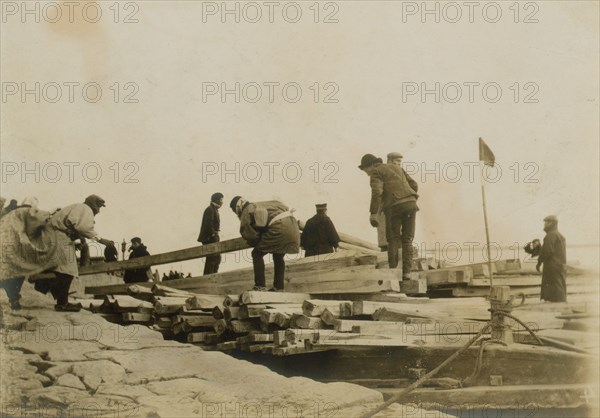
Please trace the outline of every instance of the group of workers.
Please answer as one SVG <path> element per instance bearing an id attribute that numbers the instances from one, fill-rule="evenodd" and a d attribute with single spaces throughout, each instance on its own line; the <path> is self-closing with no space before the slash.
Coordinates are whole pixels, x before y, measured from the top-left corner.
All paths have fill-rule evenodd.
<path id="1" fill-rule="evenodd" d="M 0 222 L 0 235 L 3 253 L 0 274 L 0 286 L 6 290 L 12 309 L 20 309 L 20 290 L 25 278 L 44 272 L 54 272 L 54 278 L 35 281 L 35 289 L 44 293 L 50 292 L 56 301 L 55 310 L 60 311 L 78 311 L 82 306 L 68 302 L 68 292 L 73 277 L 78 275 L 74 241 L 89 239 L 96 241 L 110 249 L 115 250 L 113 241 L 100 237 L 94 229 L 94 218 L 106 204 L 103 198 L 91 194 L 83 202 L 70 205 L 51 213 L 39 210 L 36 198 L 28 198 L 20 206 L 13 202 L 5 209 L 3 200 Z M 338 248 L 340 239 L 333 223 L 327 215 L 327 204 L 316 204 L 316 215 L 307 221 L 301 235 L 299 223 L 288 206 L 278 200 L 251 202 L 240 196 L 234 196 L 229 205 L 240 221 L 240 234 L 252 248 L 252 257 L 254 273 L 254 290 L 266 291 L 264 255 L 272 254 L 274 265 L 274 279 L 270 291 L 284 291 L 285 254 L 298 254 L 301 246 L 307 256 L 331 253 Z M 394 152 L 387 155 L 387 162 L 371 154 L 364 154 L 358 167 L 369 176 L 371 191 L 369 223 L 379 231 L 381 249 L 387 249 L 389 268 L 397 268 L 401 259 L 402 280 L 410 280 L 418 198 L 418 185 L 401 166 L 402 155 Z M 560 302 L 566 300 L 566 245 L 564 237 L 557 231 L 558 219 L 554 215 L 544 218 L 544 229 L 547 233 L 541 246 L 539 241 L 528 244 L 524 250 L 538 256 L 537 270 L 543 265 L 541 300 Z M 205 245 L 219 242 L 220 222 L 219 210 L 223 204 L 224 194 L 214 193 L 203 215 L 198 241 Z M 129 283 L 149 280 L 148 267 L 125 271 L 124 282 Z M 204 274 L 217 273 L 221 262 L 220 254 L 206 256 Z M 136 237 L 131 240 L 131 259 L 149 255 L 140 238 Z"/>

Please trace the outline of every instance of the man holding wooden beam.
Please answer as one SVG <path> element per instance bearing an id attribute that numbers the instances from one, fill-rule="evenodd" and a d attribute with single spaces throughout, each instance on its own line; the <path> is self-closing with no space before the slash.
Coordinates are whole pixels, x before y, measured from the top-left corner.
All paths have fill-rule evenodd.
<path id="1" fill-rule="evenodd" d="M 402 272 L 403 280 L 409 280 L 412 263 L 413 240 L 415 231 L 417 206 L 416 202 L 418 198 L 418 185 L 398 164 L 383 164 L 382 159 L 366 153 L 362 158 L 359 168 L 369 175 L 372 194 L 370 208 L 370 222 L 373 227 L 379 226 L 378 213 L 383 210 L 386 221 L 386 233 L 388 244 L 388 263 L 390 268 L 397 268 L 399 261 L 398 249 L 402 246 Z"/>
<path id="2" fill-rule="evenodd" d="M 288 206 L 278 201 L 249 202 L 240 196 L 235 196 L 230 203 L 230 207 L 240 220 L 240 234 L 253 249 L 252 254 L 255 286 L 252 290 L 261 291 L 266 291 L 264 256 L 268 253 L 273 254 L 274 266 L 274 279 L 271 291 L 283 291 L 284 286 L 285 263 L 284 258 L 285 254 L 295 254 L 299 253 L 300 237 L 298 223 Z"/>

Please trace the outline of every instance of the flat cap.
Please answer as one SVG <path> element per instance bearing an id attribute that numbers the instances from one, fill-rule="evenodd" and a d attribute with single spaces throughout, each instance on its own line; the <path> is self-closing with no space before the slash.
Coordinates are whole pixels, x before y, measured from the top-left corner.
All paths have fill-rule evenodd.
<path id="1" fill-rule="evenodd" d="M 554 215 L 549 215 L 544 218 L 543 221 L 555 222 L 556 223 L 558 222 L 558 218 Z"/>
<path id="2" fill-rule="evenodd" d="M 89 203 L 94 204 L 99 207 L 105 207 L 105 200 L 99 196 L 94 194 L 92 194 L 85 198 L 85 203 Z"/>
<path id="3" fill-rule="evenodd" d="M 403 158 L 402 154 L 401 154 L 397 152 L 389 152 L 391 153 L 387 154 L 387 159 L 390 160 L 401 158 Z"/>
<path id="4" fill-rule="evenodd" d="M 316 210 L 325 210 L 327 209 L 327 205 L 326 203 L 322 203 L 320 204 L 316 204 L 315 207 L 316 205 Z"/>

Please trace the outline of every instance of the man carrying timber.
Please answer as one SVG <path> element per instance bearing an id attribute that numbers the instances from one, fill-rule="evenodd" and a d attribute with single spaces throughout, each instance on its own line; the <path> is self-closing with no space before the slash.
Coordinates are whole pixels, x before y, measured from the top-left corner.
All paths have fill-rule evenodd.
<path id="1" fill-rule="evenodd" d="M 388 263 L 390 268 L 397 268 L 399 261 L 399 249 L 402 245 L 402 272 L 403 280 L 408 280 L 412 264 L 413 240 L 415 231 L 417 206 L 416 202 L 418 198 L 418 184 L 397 164 L 383 164 L 381 159 L 371 154 L 365 154 L 362 158 L 359 168 L 369 175 L 372 194 L 370 208 L 370 222 L 373 227 L 378 227 L 378 212 L 383 211 L 386 218 L 386 233 L 388 244 Z"/>
<path id="2" fill-rule="evenodd" d="M 224 194 L 220 193 L 214 193 L 211 197 L 210 203 L 203 213 L 201 228 L 197 241 L 202 243 L 204 245 L 212 243 L 216 243 L 220 241 L 219 233 L 220 229 L 220 218 L 218 210 L 222 206 Z M 214 254 L 206 257 L 204 270 L 203 274 L 206 275 L 208 274 L 217 273 L 221 262 L 221 254 Z"/>
<path id="3" fill-rule="evenodd" d="M 284 286 L 285 263 L 284 258 L 285 254 L 297 254 L 299 250 L 300 238 L 298 224 L 289 207 L 281 202 L 275 200 L 250 203 L 240 196 L 235 196 L 230 203 L 230 207 L 240 220 L 240 234 L 253 249 L 252 254 L 255 286 L 253 290 L 263 291 L 267 290 L 265 284 L 265 273 L 264 256 L 268 253 L 273 254 L 274 266 L 274 277 L 273 286 L 269 291 L 283 291 Z"/>
<path id="4" fill-rule="evenodd" d="M 51 215 L 32 207 L 24 211 L 16 211 L 5 216 L 0 223 L 0 227 L 3 244 L 3 261 L 1 267 L 0 280 L 21 277 L 28 277 L 43 272 L 53 272 L 56 276 L 51 279 L 44 279 L 35 281 L 35 289 L 43 293 L 50 292 L 56 301 L 55 311 L 80 311 L 81 304 L 72 304 L 68 302 L 69 288 L 74 276 L 78 276 L 78 271 L 74 241 L 80 238 L 89 238 L 107 246 L 115 246 L 112 241 L 101 238 L 94 230 L 94 217 L 105 204 L 105 200 L 96 195 L 90 195 L 81 203 L 69 205 Z M 8 243 L 8 248 L 4 248 L 4 243 Z"/>
<path id="5" fill-rule="evenodd" d="M 340 239 L 333 223 L 327 215 L 327 204 L 316 204 L 316 215 L 307 220 L 301 235 L 301 247 L 305 249 L 305 257 L 322 254 L 333 253 L 339 246 Z"/>
<path id="6" fill-rule="evenodd" d="M 556 216 L 550 215 L 543 219 L 544 223 L 544 231 L 546 232 L 536 268 L 538 272 L 543 263 L 543 268 L 540 299 L 551 302 L 566 302 L 567 297 L 566 282 L 566 241 L 564 237 L 558 230 L 558 220 Z"/>

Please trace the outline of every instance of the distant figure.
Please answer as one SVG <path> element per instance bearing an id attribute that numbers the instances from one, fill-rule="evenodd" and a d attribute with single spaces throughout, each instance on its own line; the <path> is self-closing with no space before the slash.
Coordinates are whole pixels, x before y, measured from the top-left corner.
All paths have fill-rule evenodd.
<path id="1" fill-rule="evenodd" d="M 276 200 L 251 203 L 240 196 L 235 196 L 230 203 L 230 207 L 240 220 L 240 234 L 253 249 L 252 254 L 255 286 L 252 290 L 263 291 L 267 290 L 265 286 L 265 273 L 264 256 L 268 253 L 273 254 L 274 266 L 274 277 L 272 291 L 282 291 L 284 287 L 285 263 L 284 258 L 285 254 L 297 254 L 299 250 L 300 238 L 298 224 L 288 206 Z"/>
<path id="2" fill-rule="evenodd" d="M 558 230 L 558 220 L 556 216 L 551 215 L 544 218 L 544 231 L 546 232 L 536 268 L 539 273 L 542 263 L 543 265 L 541 292 L 540 300 L 553 302 L 566 302 L 567 297 L 566 280 L 566 241 L 564 237 Z"/>
<path id="3" fill-rule="evenodd" d="M 369 221 L 373 227 L 379 227 L 378 214 L 383 210 L 386 218 L 386 234 L 388 242 L 388 259 L 389 269 L 397 268 L 399 263 L 399 250 L 402 246 L 402 272 L 403 280 L 409 280 L 412 266 L 413 247 L 412 243 L 414 237 L 416 222 L 416 214 L 419 209 L 417 205 L 418 193 L 418 185 L 401 167 L 395 164 L 383 164 L 381 159 L 371 154 L 365 154 L 361 159 L 360 169 L 364 171 L 370 178 L 371 197 Z"/>
<path id="4" fill-rule="evenodd" d="M 526 244 L 523 248 L 526 253 L 531 255 L 532 258 L 538 257 L 540 255 L 542 247 L 541 243 L 539 239 L 535 239 L 530 242 Z"/>
<path id="5" fill-rule="evenodd" d="M 0 212 L 0 217 L 2 217 L 9 213 L 18 207 L 17 200 L 13 199 L 12 199 L 7 206 L 3 208 L 1 214 Z"/>
<path id="6" fill-rule="evenodd" d="M 165 274 L 167 273 L 163 273 L 161 281 L 168 281 L 169 279 L 167 275 Z"/>
<path id="7" fill-rule="evenodd" d="M 143 268 L 126 270 L 123 277 L 125 283 L 130 283 L 147 282 L 151 274 L 150 267 L 145 267 L 147 268 Z M 137 237 L 133 237 L 131 241 L 129 260 L 150 255 L 150 254 L 147 250 L 147 248 L 142 242 L 141 238 Z"/>
<path id="8" fill-rule="evenodd" d="M 105 248 L 104 253 L 104 258 L 105 262 L 113 262 L 118 261 L 118 251 L 116 247 L 111 247 L 109 246 Z"/>
<path id="9" fill-rule="evenodd" d="M 212 243 L 216 243 L 220 241 L 219 233 L 220 229 L 220 218 L 218 210 L 222 206 L 224 194 L 220 193 L 214 193 L 211 197 L 211 202 L 204 212 L 200 232 L 197 241 L 202 243 L 204 245 Z M 221 262 L 221 254 L 214 254 L 216 255 L 207 256 L 205 260 L 204 275 L 215 273 L 217 273 Z"/>
<path id="10" fill-rule="evenodd" d="M 316 204 L 316 215 L 307 220 L 303 231 L 301 235 L 301 247 L 305 249 L 305 256 L 307 257 L 321 254 L 332 253 L 339 247 L 340 239 L 333 223 L 327 215 L 327 204 Z"/>
<path id="11" fill-rule="evenodd" d="M 190 274 L 189 272 L 185 278 L 192 278 L 191 272 Z"/>

